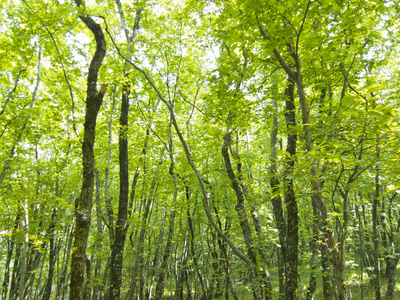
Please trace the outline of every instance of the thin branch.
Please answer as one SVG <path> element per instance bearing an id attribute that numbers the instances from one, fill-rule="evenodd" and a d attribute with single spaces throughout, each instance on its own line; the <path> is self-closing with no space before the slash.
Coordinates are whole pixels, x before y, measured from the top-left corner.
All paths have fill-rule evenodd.
<path id="1" fill-rule="evenodd" d="M 179 90 L 179 94 L 181 95 L 182 100 L 190 105 L 202 114 L 206 116 L 211 118 L 215 118 L 215 116 L 210 115 L 206 113 L 199 108 L 194 104 L 187 100 L 184 96 L 181 90 Z"/>
<path id="2" fill-rule="evenodd" d="M 362 94 L 352 87 L 350 83 L 344 68 L 343 64 L 341 62 L 340 67 L 340 69 L 350 89 L 362 98 L 367 102 L 368 101 L 365 96 L 362 95 Z"/>
<path id="3" fill-rule="evenodd" d="M 25 69 L 27 68 L 23 69 L 23 61 L 21 61 L 20 69 L 19 69 L 14 85 L 13 89 L 9 92 L 6 98 L 6 100 L 0 113 L 1 116 L 7 108 L 7 105 L 10 100 L 12 95 L 15 91 L 17 89 L 21 73 L 27 70 Z"/>
<path id="4" fill-rule="evenodd" d="M 109 36 L 115 48 L 120 56 L 128 63 L 141 73 L 142 73 L 148 82 L 157 94 L 160 99 L 170 108 L 170 105 L 163 96 L 146 72 L 139 67 L 121 52 L 114 39 L 108 29 L 108 26 L 106 20 L 103 16 L 97 16 L 101 18 L 102 18 L 104 22 L 106 27 L 105 30 Z"/>
<path id="5" fill-rule="evenodd" d="M 160 141 L 163 144 L 167 151 L 169 151 L 169 149 L 167 145 L 162 139 L 152 128 L 152 122 L 150 122 L 148 118 L 147 118 L 142 110 L 138 104 L 137 106 L 141 114 L 145 120 L 146 122 L 147 127 Z"/>
<path id="6" fill-rule="evenodd" d="M 296 56 L 298 59 L 298 46 L 301 33 L 303 29 L 303 28 L 306 18 L 311 2 L 311 0 L 309 0 L 307 4 L 307 5 L 302 22 L 301 26 L 300 27 L 299 31 L 297 35 L 296 46 Z"/>
<path id="7" fill-rule="evenodd" d="M 59 57 L 60 62 L 62 67 L 64 78 L 68 86 L 71 99 L 72 109 L 71 114 L 72 112 L 72 119 L 73 129 L 80 142 L 82 143 L 81 139 L 79 137 L 78 132 L 77 134 L 75 115 L 74 117 L 75 103 L 72 88 L 70 82 L 69 82 L 65 67 L 63 61 L 60 51 L 57 45 L 53 35 L 46 25 L 45 27 L 44 25 L 45 30 L 49 33 Z"/>

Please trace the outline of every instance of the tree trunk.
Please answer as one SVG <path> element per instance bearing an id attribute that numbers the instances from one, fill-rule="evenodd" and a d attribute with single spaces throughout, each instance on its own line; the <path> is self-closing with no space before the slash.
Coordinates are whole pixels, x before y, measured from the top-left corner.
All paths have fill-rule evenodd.
<path id="1" fill-rule="evenodd" d="M 298 225 L 299 221 L 298 216 L 298 208 L 294 190 L 293 173 L 296 151 L 297 135 L 295 131 L 296 122 L 295 118 L 294 91 L 294 86 L 293 81 L 289 79 L 285 92 L 286 100 L 286 105 L 285 118 L 288 131 L 287 144 L 286 150 L 290 155 L 290 159 L 286 164 L 286 168 L 284 174 L 285 195 L 284 195 L 287 214 L 287 227 L 285 251 L 286 256 L 285 260 L 286 286 L 286 299 L 295 300 L 298 298 L 297 287 L 298 265 Z"/>
<path id="2" fill-rule="evenodd" d="M 67 237 L 65 243 L 63 258 L 63 265 L 61 266 L 61 270 L 62 271 L 57 274 L 57 278 L 56 299 L 60 298 L 61 293 L 62 294 L 61 299 L 65 298 L 64 297 L 65 289 L 65 284 L 67 276 L 67 271 L 69 263 L 70 254 L 72 245 L 74 229 L 68 227 L 66 231 L 67 231 Z"/>
<path id="3" fill-rule="evenodd" d="M 332 281 L 330 262 L 328 249 L 326 245 L 321 243 L 320 246 L 321 257 L 322 271 L 323 289 L 324 299 L 327 300 L 333 300 Z"/>
<path id="4" fill-rule="evenodd" d="M 128 72 L 124 76 L 123 90 L 121 104 L 120 128 L 119 139 L 119 154 L 120 176 L 120 184 L 119 205 L 118 216 L 115 231 L 115 240 L 113 240 L 110 267 L 110 300 L 119 299 L 122 279 L 122 267 L 124 248 L 128 225 L 127 221 L 128 217 L 129 194 L 128 141 L 127 137 L 129 105 L 130 87 Z M 129 37 L 124 18 L 120 1 L 116 0 L 120 16 L 123 29 L 126 35 L 126 41 L 128 45 L 129 52 L 132 53 L 131 48 L 138 31 L 141 12 L 141 9 L 136 13 L 135 24 L 132 37 Z M 124 68 L 124 69 L 128 66 L 126 62 Z"/>
<path id="5" fill-rule="evenodd" d="M 224 137 L 224 143 L 222 149 L 222 154 L 225 164 L 225 168 L 229 178 L 237 199 L 237 203 L 235 209 L 238 215 L 239 221 L 242 231 L 247 251 L 249 258 L 254 265 L 254 266 L 258 266 L 257 258 L 254 249 L 252 233 L 251 229 L 249 225 L 247 215 L 245 210 L 244 201 L 244 195 L 236 176 L 233 171 L 229 155 L 229 150 L 231 138 L 231 133 L 227 133 Z M 258 292 L 261 299 L 261 291 L 256 290 L 260 288 L 259 283 L 257 272 L 252 272 L 252 270 L 249 270 L 249 275 L 252 276 L 250 279 L 253 285 L 253 293 L 255 294 L 255 298 L 258 298 Z M 254 287 L 257 285 L 257 288 Z"/>
<path id="6" fill-rule="evenodd" d="M 174 187 L 173 197 L 172 202 L 172 206 L 169 219 L 170 221 L 167 242 L 164 252 L 160 269 L 158 273 L 158 277 L 157 282 L 155 295 L 156 299 L 161 299 L 163 295 L 164 291 L 165 275 L 165 271 L 167 267 L 167 261 L 169 257 L 171 251 L 173 235 L 174 235 L 174 230 L 176 210 L 176 202 L 178 193 L 178 189 L 177 174 L 174 173 L 175 162 L 171 132 L 171 123 L 170 126 L 170 133 L 169 150 L 168 148 L 170 159 L 170 166 L 169 173 L 173 179 Z"/>
<path id="7" fill-rule="evenodd" d="M 394 298 L 394 293 L 396 281 L 396 273 L 397 265 L 399 260 L 398 256 L 394 257 L 390 257 L 389 261 L 389 265 L 387 266 L 388 270 L 388 279 L 386 296 L 386 300 L 393 300 Z"/>
<path id="8" fill-rule="evenodd" d="M 375 194 L 373 199 L 372 214 L 373 238 L 374 252 L 374 279 L 373 279 L 375 290 L 375 300 L 381 300 L 380 283 L 380 279 L 381 271 L 380 273 L 379 250 L 379 240 L 380 238 L 378 232 L 378 217 L 379 219 L 378 213 L 380 196 L 379 175 L 379 167 L 377 164 L 376 168 L 375 183 Z M 379 150 L 377 150 L 377 155 L 379 158 Z"/>
<path id="9" fill-rule="evenodd" d="M 314 202 L 315 200 L 313 195 L 312 198 L 312 203 L 313 203 L 312 207 L 313 211 L 312 224 L 312 229 L 310 245 L 311 254 L 310 269 L 310 276 L 307 293 L 306 300 L 312 300 L 314 297 L 314 295 L 317 285 L 316 271 L 318 262 L 318 251 L 319 229 L 319 214 L 317 210 L 316 206 Z"/>
<path id="10" fill-rule="evenodd" d="M 100 25 L 95 22 L 90 16 L 80 16 L 80 18 L 92 32 L 96 41 L 96 50 L 90 64 L 87 80 L 87 87 L 86 108 L 84 130 L 84 135 L 82 147 L 83 161 L 83 177 L 81 193 L 75 202 L 75 231 L 71 264 L 70 295 L 70 299 L 77 300 L 83 299 L 83 287 L 85 271 L 86 249 L 91 221 L 92 200 L 94 188 L 94 149 L 96 120 L 107 86 L 103 84 L 99 93 L 97 89 L 97 84 L 98 74 L 106 52 L 106 43 L 104 35 Z M 77 6 L 83 6 L 82 0 L 74 0 Z"/>
<path id="11" fill-rule="evenodd" d="M 7 254 L 6 263 L 4 269 L 4 276 L 2 294 L 2 299 L 6 299 L 7 297 L 10 279 L 11 264 L 12 256 L 14 250 L 15 242 L 15 235 L 18 228 L 20 224 L 20 220 L 22 216 L 22 212 L 18 211 L 17 215 L 14 222 L 14 228 L 11 237 L 7 237 L 7 245 L 8 243 Z"/>
<path id="12" fill-rule="evenodd" d="M 97 300 L 102 287 L 100 283 L 100 273 L 103 261 L 100 254 L 103 244 L 103 233 L 102 213 L 100 201 L 100 184 L 99 173 L 97 169 L 95 169 L 96 191 L 96 213 L 97 233 L 95 245 L 95 256 L 96 254 L 95 262 L 94 275 L 95 283 L 93 289 L 92 300 Z"/>
<path id="13" fill-rule="evenodd" d="M 54 232 L 57 219 L 57 210 L 55 207 L 53 210 L 52 217 L 52 221 L 50 225 L 49 231 L 50 237 L 50 241 L 49 262 L 49 267 L 47 279 L 43 297 L 42 299 L 45 300 L 49 300 L 51 296 L 52 289 L 53 283 L 53 279 L 55 264 L 56 252 L 56 248 L 54 244 Z"/>
<path id="14" fill-rule="evenodd" d="M 118 217 L 115 229 L 115 239 L 112 248 L 110 268 L 110 300 L 119 299 L 122 276 L 122 267 L 124 247 L 128 225 L 127 221 L 128 213 L 129 189 L 129 179 L 128 156 L 128 145 L 127 134 L 128 124 L 129 102 L 130 88 L 129 84 L 125 83 L 123 89 L 121 105 L 120 127 L 119 140 L 120 189 Z M 129 80 L 127 74 L 125 77 L 125 81 Z"/>

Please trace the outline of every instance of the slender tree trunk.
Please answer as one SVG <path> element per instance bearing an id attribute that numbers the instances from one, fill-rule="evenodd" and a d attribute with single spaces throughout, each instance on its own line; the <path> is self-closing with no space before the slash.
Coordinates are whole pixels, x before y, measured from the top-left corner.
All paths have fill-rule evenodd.
<path id="1" fill-rule="evenodd" d="M 269 173 L 271 174 L 271 178 L 270 183 L 272 192 L 271 203 L 272 203 L 276 226 L 278 230 L 279 240 L 280 244 L 277 250 L 278 256 L 279 285 L 279 298 L 284 300 L 286 296 L 285 287 L 285 272 L 286 250 L 286 236 L 287 232 L 286 227 L 286 221 L 284 217 L 283 212 L 282 200 L 280 196 L 280 182 L 277 176 L 277 168 L 276 164 L 277 156 L 277 145 L 278 125 L 279 127 L 278 118 L 278 109 L 277 104 L 275 98 L 272 101 L 275 109 L 275 113 L 273 119 L 273 127 L 271 133 L 271 140 L 270 144 L 271 150 L 271 164 Z"/>
<path id="2" fill-rule="evenodd" d="M 207 290 L 204 282 L 203 277 L 200 272 L 199 266 L 198 259 L 195 249 L 195 242 L 194 244 L 195 236 L 192 219 L 191 217 L 190 210 L 188 207 L 187 216 L 187 220 L 191 236 L 191 240 L 190 245 L 191 253 L 193 260 L 194 266 L 199 280 L 203 295 L 204 299 L 204 300 L 208 300 L 209 298 L 207 294 Z M 186 186 L 186 192 L 188 201 L 189 199 L 189 195 L 188 186 Z"/>
<path id="3" fill-rule="evenodd" d="M 330 262 L 328 249 L 325 244 L 320 243 L 320 247 L 321 257 L 322 271 L 323 289 L 324 299 L 327 300 L 333 300 L 332 281 Z"/>
<path id="4" fill-rule="evenodd" d="M 386 300 L 392 300 L 394 299 L 394 295 L 396 280 L 396 271 L 399 260 L 398 256 L 395 257 L 391 258 L 390 257 L 388 268 L 388 279 L 386 296 Z"/>
<path id="5" fill-rule="evenodd" d="M 11 285 L 9 295 L 9 300 L 16 299 L 18 295 L 18 286 L 20 277 L 21 261 L 20 263 L 21 255 L 21 248 L 22 244 L 17 242 L 16 246 L 18 246 L 16 248 L 14 260 L 13 270 L 11 278 Z"/>
<path id="6" fill-rule="evenodd" d="M 248 222 L 247 214 L 246 213 L 244 203 L 244 195 L 236 176 L 233 171 L 229 155 L 229 148 L 231 144 L 231 133 L 227 133 L 224 138 L 224 143 L 222 149 L 222 154 L 225 164 L 225 168 L 231 182 L 233 188 L 236 194 L 237 202 L 235 209 L 238 215 L 239 221 L 242 231 L 248 255 L 254 266 L 258 265 L 257 259 L 254 250 L 252 232 Z M 251 275 L 254 277 L 251 280 L 253 284 L 259 286 L 258 278 L 257 273 L 253 273 L 253 275 L 249 269 Z M 253 293 L 257 293 L 256 289 L 253 289 Z M 260 296 L 261 298 L 261 291 Z"/>
<path id="7" fill-rule="evenodd" d="M 110 241 L 111 246 L 114 242 L 115 237 L 114 228 L 114 214 L 111 201 L 109 197 L 109 170 L 111 162 L 111 157 L 112 149 L 111 151 L 112 137 L 112 132 L 113 114 L 115 109 L 116 95 L 117 87 L 115 84 L 113 92 L 113 98 L 111 107 L 110 118 L 108 122 L 108 147 L 106 165 L 104 179 L 104 194 L 105 206 L 107 218 L 106 224 L 109 231 Z"/>
<path id="8" fill-rule="evenodd" d="M 298 270 L 298 225 L 299 221 L 298 216 L 298 208 L 294 190 L 293 175 L 296 151 L 297 135 L 295 131 L 296 122 L 295 117 L 295 113 L 296 109 L 294 103 L 294 86 L 293 81 L 289 79 L 285 92 L 286 100 L 286 105 L 285 118 L 288 131 L 287 144 L 286 150 L 290 155 L 290 159 L 286 164 L 286 168 L 284 174 L 285 198 L 285 202 L 287 213 L 287 227 L 285 251 L 286 256 L 285 260 L 286 286 L 286 299 L 294 300 L 298 299 L 298 286 L 297 282 Z"/>
<path id="9" fill-rule="evenodd" d="M 271 146 L 272 150 L 270 174 L 272 174 L 271 185 L 273 195 L 271 200 L 273 207 L 276 222 L 281 246 L 279 250 L 281 254 L 279 258 L 282 262 L 284 266 L 286 282 L 285 283 L 285 299 L 297 299 L 298 295 L 297 288 L 298 266 L 298 210 L 295 196 L 292 176 L 294 165 L 294 157 L 296 153 L 296 148 L 297 136 L 294 130 L 296 125 L 295 116 L 294 93 L 294 82 L 289 77 L 285 91 L 285 103 L 286 101 L 285 115 L 286 125 L 288 130 L 287 145 L 286 151 L 290 154 L 290 159 L 286 164 L 284 175 L 284 179 L 285 193 L 284 197 L 287 214 L 287 224 L 283 215 L 282 200 L 279 195 L 280 183 L 276 175 L 277 168 L 276 163 L 276 148 L 278 128 L 278 118 L 274 115 L 273 128 L 271 135 Z M 281 286 L 280 290 L 281 294 L 283 289 Z M 277 113 L 277 107 L 274 112 Z M 275 100 L 274 104 L 276 108 Z"/>
<path id="10" fill-rule="evenodd" d="M 66 231 L 67 231 L 65 244 L 63 258 L 63 265 L 61 266 L 61 270 L 58 274 L 57 279 L 58 279 L 57 283 L 56 294 L 56 299 L 58 299 L 62 293 L 62 299 L 64 298 L 65 286 L 65 284 L 67 276 L 67 272 L 72 245 L 74 229 L 69 227 L 68 227 Z"/>
<path id="11" fill-rule="evenodd" d="M 377 164 L 376 168 L 375 183 L 375 194 L 373 199 L 372 214 L 373 238 L 374 252 L 374 281 L 373 279 L 375 290 L 375 300 L 381 300 L 381 296 L 380 287 L 381 289 L 380 281 L 380 277 L 381 273 L 380 271 L 379 252 L 379 239 L 380 239 L 377 226 L 378 226 L 378 218 L 379 218 L 378 214 L 380 195 L 379 172 L 379 167 Z M 377 155 L 379 158 L 379 151 Z"/>
<path id="12" fill-rule="evenodd" d="M 103 261 L 100 254 L 103 245 L 103 233 L 104 235 L 103 228 L 102 217 L 103 217 L 101 208 L 100 199 L 100 182 L 99 173 L 97 169 L 95 169 L 96 191 L 96 220 L 97 226 L 96 247 L 96 253 L 94 274 L 95 282 L 93 289 L 92 300 L 97 300 L 102 287 L 100 283 L 100 273 Z"/>
<path id="13" fill-rule="evenodd" d="M 124 76 L 123 90 L 121 104 L 120 128 L 119 139 L 120 187 L 118 216 L 115 231 L 115 240 L 113 240 L 110 267 L 110 300 L 119 299 L 122 279 L 122 267 L 124 248 L 128 225 L 127 221 L 128 217 L 129 195 L 128 141 L 127 137 L 130 88 L 129 77 L 127 73 Z M 137 11 L 132 37 L 129 37 L 124 18 L 120 1 L 116 0 L 120 16 L 123 29 L 126 35 L 126 40 L 130 53 L 132 53 L 131 47 L 138 32 L 141 10 Z M 124 69 L 128 66 L 126 62 L 125 64 Z"/>
<path id="14" fill-rule="evenodd" d="M 2 294 L 2 299 L 6 299 L 7 297 L 9 287 L 10 277 L 11 266 L 12 256 L 14 250 L 15 242 L 15 238 L 16 230 L 18 229 L 22 215 L 22 211 L 18 211 L 14 223 L 14 228 L 11 237 L 8 237 L 7 240 L 8 245 L 6 263 L 4 269 L 4 276 Z"/>
<path id="15" fill-rule="evenodd" d="M 327 203 L 322 194 L 320 177 L 317 158 L 310 155 L 314 148 L 310 125 L 310 116 L 309 109 L 304 87 L 303 77 L 300 58 L 298 54 L 295 50 L 291 44 L 289 47 L 290 53 L 295 62 L 295 71 L 291 68 L 276 49 L 272 50 L 276 58 L 289 77 L 296 83 L 299 100 L 302 113 L 302 119 L 305 144 L 308 155 L 311 160 L 311 165 L 310 170 L 312 191 L 314 199 L 313 203 L 317 208 L 319 212 L 320 223 L 323 229 L 322 234 L 328 245 L 335 273 L 336 287 L 339 293 L 339 300 L 345 300 L 345 290 L 343 291 L 345 279 L 342 272 L 340 272 L 341 267 L 341 263 L 337 249 L 333 230 L 330 223 L 328 222 L 329 218 Z M 263 26 L 260 23 L 259 27 L 261 35 L 268 40 L 269 38 Z M 306 14 L 309 8 L 310 1 L 309 0 L 306 10 Z"/>
<path id="16" fill-rule="evenodd" d="M 120 127 L 119 140 L 119 154 L 120 176 L 120 187 L 119 204 L 118 217 L 115 229 L 115 239 L 112 248 L 110 270 L 110 300 L 119 299 L 122 276 L 122 265 L 125 239 L 128 226 L 127 222 L 128 212 L 129 190 L 129 179 L 128 156 L 128 142 L 127 137 L 128 121 L 129 105 L 130 85 L 124 84 L 121 105 Z M 125 76 L 126 81 L 130 79 Z"/>
<path id="17" fill-rule="evenodd" d="M 83 290 L 84 299 L 89 299 L 91 298 L 92 288 L 92 263 L 91 259 L 87 258 L 85 262 L 86 279 L 84 285 L 84 292 Z"/>
<path id="18" fill-rule="evenodd" d="M 20 258 L 21 265 L 19 277 L 19 290 L 18 292 L 19 300 L 24 300 L 25 298 L 25 283 L 27 266 L 28 256 L 29 237 L 28 233 L 29 227 L 29 222 L 28 205 L 27 200 L 24 201 L 26 202 L 22 204 L 24 211 L 25 220 L 24 225 L 24 231 L 25 235 L 24 236 L 23 249 L 22 254 Z"/>
<path id="19" fill-rule="evenodd" d="M 174 189 L 172 202 L 172 206 L 169 219 L 170 221 L 167 242 L 162 260 L 161 267 L 159 271 L 157 282 L 155 295 L 156 299 L 161 299 L 163 295 L 164 291 L 165 277 L 165 270 L 167 266 L 167 261 L 169 257 L 171 251 L 173 235 L 174 235 L 174 230 L 176 210 L 176 204 L 178 189 L 177 174 L 174 173 L 175 162 L 173 145 L 172 140 L 171 123 L 170 125 L 170 137 L 169 146 L 170 166 L 169 173 L 173 179 L 174 185 Z"/>
<path id="20" fill-rule="evenodd" d="M 319 214 L 316 207 L 315 202 L 314 196 L 311 196 L 313 204 L 312 206 L 313 212 L 311 234 L 310 248 L 311 252 L 310 265 L 310 277 L 308 286 L 306 299 L 311 300 L 314 298 L 314 294 L 317 286 L 317 282 L 316 273 L 318 261 L 318 251 L 319 229 Z"/>
<path id="21" fill-rule="evenodd" d="M 75 203 L 75 232 L 71 265 L 70 296 L 71 300 L 78 300 L 83 299 L 83 286 L 84 282 L 86 254 L 86 248 L 91 221 L 91 217 L 92 201 L 94 189 L 94 149 L 96 120 L 107 86 L 103 84 L 99 93 L 97 89 L 97 84 L 98 74 L 106 52 L 106 41 L 101 26 L 88 16 L 80 16 L 80 18 L 92 32 L 96 41 L 96 50 L 90 64 L 87 80 L 87 87 L 86 108 L 84 130 L 84 135 L 82 147 L 83 159 L 83 177 L 81 193 Z M 78 7 L 84 5 L 81 0 L 74 1 Z"/>
<path id="22" fill-rule="evenodd" d="M 42 300 L 49 300 L 51 296 L 52 289 L 53 283 L 53 278 L 55 266 L 56 252 L 56 248 L 54 242 L 54 232 L 57 219 L 57 210 L 58 209 L 54 208 L 52 214 L 52 221 L 50 225 L 49 231 L 50 237 L 50 242 L 49 263 L 49 267 L 47 279 L 43 297 Z"/>

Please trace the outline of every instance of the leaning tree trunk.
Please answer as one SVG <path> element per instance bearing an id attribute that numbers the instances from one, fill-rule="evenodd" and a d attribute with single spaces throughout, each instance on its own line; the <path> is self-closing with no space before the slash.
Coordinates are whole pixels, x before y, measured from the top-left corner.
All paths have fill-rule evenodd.
<path id="1" fill-rule="evenodd" d="M 92 200 L 94 188 L 94 149 L 96 120 L 107 86 L 103 85 L 98 93 L 97 86 L 98 74 L 106 52 L 106 41 L 101 26 L 94 21 L 90 16 L 82 15 L 80 18 L 92 32 L 96 41 L 96 50 L 90 64 L 87 80 L 87 86 L 86 109 L 84 129 L 84 137 L 82 146 L 83 160 L 83 177 L 81 193 L 75 202 L 75 229 L 73 249 L 71 264 L 70 297 L 72 300 L 83 299 L 83 293 L 84 273 L 86 258 L 86 248 L 91 221 Z M 83 6 L 82 0 L 74 0 L 77 6 Z"/>

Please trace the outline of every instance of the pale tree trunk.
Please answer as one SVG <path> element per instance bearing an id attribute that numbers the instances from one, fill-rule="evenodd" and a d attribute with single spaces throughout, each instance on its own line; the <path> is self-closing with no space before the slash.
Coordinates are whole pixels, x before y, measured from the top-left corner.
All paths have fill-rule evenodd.
<path id="1" fill-rule="evenodd" d="M 6 299 L 8 294 L 10 279 L 11 264 L 13 251 L 14 251 L 15 243 L 15 236 L 16 232 L 20 225 L 20 221 L 22 216 L 22 212 L 23 211 L 19 210 L 15 219 L 14 224 L 15 224 L 12 233 L 11 237 L 8 237 L 7 240 L 8 247 L 7 248 L 7 254 L 6 263 L 4 269 L 4 276 L 2 294 L 2 299 Z"/>
<path id="2" fill-rule="evenodd" d="M 380 283 L 380 279 L 381 271 L 380 273 L 379 248 L 379 239 L 380 239 L 377 226 L 378 226 L 378 213 L 380 197 L 379 171 L 379 165 L 376 166 L 375 185 L 375 194 L 373 198 L 372 215 L 373 236 L 374 254 L 374 277 L 373 281 L 375 289 L 375 300 L 381 300 Z M 377 148 L 377 155 L 379 158 L 379 151 Z"/>
<path id="3" fill-rule="evenodd" d="M 386 296 L 386 300 L 393 300 L 396 280 L 396 275 L 397 265 L 399 261 L 399 255 L 396 253 L 400 253 L 400 248 L 398 240 L 398 234 L 400 227 L 400 218 L 398 218 L 396 227 L 394 226 L 392 218 L 393 218 L 392 212 L 393 200 L 396 197 L 397 193 L 395 192 L 392 197 L 389 198 L 389 203 L 387 211 L 387 218 L 389 225 L 390 223 L 389 230 L 387 231 L 389 243 L 392 248 L 389 253 L 391 255 L 387 261 L 388 263 L 386 267 L 388 279 Z M 399 245 L 396 247 L 393 245 Z"/>
<path id="4" fill-rule="evenodd" d="M 25 299 L 24 295 L 25 287 L 26 269 L 27 257 L 29 238 L 28 232 L 29 228 L 29 221 L 28 206 L 27 199 L 25 199 L 25 203 L 21 204 L 23 208 L 24 212 L 24 231 L 25 233 L 23 245 L 23 251 L 20 259 L 21 263 L 21 265 L 19 277 L 20 277 L 19 282 L 19 290 L 18 294 L 19 298 L 17 299 L 21 300 Z"/>
<path id="5" fill-rule="evenodd" d="M 97 235 L 95 245 L 95 256 L 96 254 L 94 272 L 95 284 L 93 288 L 92 299 L 97 300 L 99 295 L 99 293 L 102 288 L 100 282 L 100 273 L 103 261 L 100 255 L 102 249 L 103 241 L 103 226 L 102 217 L 104 217 L 102 213 L 100 201 L 100 184 L 99 173 L 97 169 L 95 169 L 96 193 L 95 200 L 96 198 L 96 215 Z"/>

